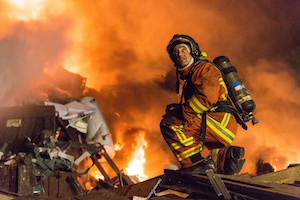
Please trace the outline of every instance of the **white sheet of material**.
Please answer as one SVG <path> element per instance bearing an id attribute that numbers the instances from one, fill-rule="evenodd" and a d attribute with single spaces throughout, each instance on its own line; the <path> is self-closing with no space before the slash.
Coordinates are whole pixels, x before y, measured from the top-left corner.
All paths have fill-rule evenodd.
<path id="1" fill-rule="evenodd" d="M 69 123 L 66 128 L 70 126 L 74 128 L 80 132 L 86 134 L 86 144 L 95 144 L 99 143 L 103 146 L 111 159 L 115 156 L 115 151 L 113 143 L 111 134 L 105 120 L 103 115 L 97 102 L 94 98 L 90 97 L 85 97 L 81 99 L 81 102 L 75 101 L 69 103 L 64 105 L 57 103 L 49 102 L 45 102 L 45 105 L 53 105 L 58 113 L 60 118 L 64 120 L 68 120 Z M 102 162 L 106 162 L 105 158 L 103 157 L 98 161 Z"/>
<path id="2" fill-rule="evenodd" d="M 115 151 L 112 139 L 111 134 L 105 120 L 103 115 L 97 102 L 94 98 L 90 97 L 85 97 L 81 99 L 81 102 L 87 106 L 92 108 L 96 111 L 94 113 L 90 115 L 90 117 L 88 121 L 87 133 L 86 142 L 89 144 L 95 144 L 99 143 L 104 146 L 104 147 L 111 159 L 115 156 Z M 102 158 L 98 161 L 102 162 L 102 161 L 106 162 L 105 158 Z"/>

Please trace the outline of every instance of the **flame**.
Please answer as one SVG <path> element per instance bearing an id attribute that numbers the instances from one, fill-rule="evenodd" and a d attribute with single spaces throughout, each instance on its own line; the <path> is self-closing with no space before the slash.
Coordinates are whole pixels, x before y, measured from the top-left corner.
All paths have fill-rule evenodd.
<path id="1" fill-rule="evenodd" d="M 270 163 L 274 169 L 275 173 L 277 170 L 277 164 L 275 164 L 279 162 L 279 160 L 277 159 L 272 160 L 274 159 L 272 159 L 271 158 Z"/>
<path id="2" fill-rule="evenodd" d="M 83 187 L 88 190 L 90 190 L 98 185 L 97 184 L 95 181 L 100 180 L 100 179 L 103 180 L 105 179 L 101 172 L 99 170 L 96 165 L 93 165 L 93 161 L 89 158 L 85 158 L 83 162 L 79 164 L 79 168 L 77 171 L 80 173 L 84 173 L 87 169 L 88 171 L 88 173 L 81 176 L 78 180 Z M 105 171 L 108 171 L 107 166 L 101 166 L 104 167 Z"/>
<path id="3" fill-rule="evenodd" d="M 102 175 L 98 169 L 95 169 L 91 168 L 90 176 L 91 174 L 95 179 L 100 180 L 98 179 L 104 180 L 104 176 Z"/>
<path id="4" fill-rule="evenodd" d="M 14 8 L 13 12 L 10 13 L 10 17 L 17 20 L 21 21 L 40 20 L 38 21 L 46 20 L 46 19 L 43 14 L 44 9 L 46 4 L 48 3 L 48 0 L 7 0 Z"/>
<path id="5" fill-rule="evenodd" d="M 148 179 L 148 177 L 144 172 L 144 163 L 146 162 L 145 155 L 145 149 L 147 148 L 148 144 L 146 140 L 145 141 L 145 136 L 146 132 L 144 131 L 139 131 L 136 137 L 135 138 L 135 144 L 132 145 L 132 146 L 134 150 L 131 154 L 132 159 L 128 164 L 128 168 L 125 169 L 128 175 L 133 175 L 137 177 L 141 181 Z"/>
<path id="6" fill-rule="evenodd" d="M 114 146 L 115 150 L 117 151 L 121 151 L 124 146 L 124 144 L 122 144 L 119 142 L 117 142 Z"/>

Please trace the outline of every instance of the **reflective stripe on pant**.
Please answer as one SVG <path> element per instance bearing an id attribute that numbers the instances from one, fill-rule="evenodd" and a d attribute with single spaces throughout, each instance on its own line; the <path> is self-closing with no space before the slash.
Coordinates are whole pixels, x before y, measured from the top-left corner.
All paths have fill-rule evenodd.
<path id="1" fill-rule="evenodd" d="M 162 134 L 164 138 L 169 145 L 172 151 L 176 157 L 183 167 L 188 167 L 193 165 L 201 161 L 202 157 L 201 157 L 200 153 L 203 149 L 201 143 L 194 138 L 199 138 L 200 131 L 200 126 L 196 125 L 199 123 L 193 123 L 195 124 L 188 125 L 184 128 L 183 122 L 174 116 L 166 115 L 162 121 L 160 125 Z"/>
<path id="2" fill-rule="evenodd" d="M 229 145 L 232 143 L 235 137 L 235 134 L 234 134 L 228 129 L 226 127 L 230 119 L 231 114 L 229 113 L 225 113 L 225 114 L 222 121 L 220 122 L 219 122 L 215 120 L 211 117 L 207 115 L 207 126 L 213 130 L 213 132 L 214 132 L 219 136 Z M 199 115 L 198 116 L 201 120 L 201 115 Z"/>
<path id="3" fill-rule="evenodd" d="M 170 147 L 172 151 L 176 157 L 183 167 L 188 167 L 198 163 L 202 158 L 200 152 L 203 150 L 202 143 L 203 138 L 200 136 L 201 130 L 201 116 L 193 118 L 193 123 L 188 123 L 184 126 L 183 122 L 174 116 L 166 115 L 161 122 L 161 131 L 164 138 Z M 215 120 L 208 116 L 207 119 L 207 125 L 208 127 L 205 138 L 205 146 L 210 150 L 214 148 L 220 148 L 224 147 L 224 143 L 229 144 L 231 143 L 235 136 L 234 134 L 225 127 L 227 125 L 231 115 L 229 114 L 225 114 L 221 122 Z"/>
<path id="4" fill-rule="evenodd" d="M 180 142 L 177 142 L 171 143 L 170 148 L 174 150 L 175 151 L 173 151 L 179 162 L 194 155 L 201 152 L 203 149 L 202 145 L 200 144 L 196 145 L 192 145 L 196 142 L 193 136 L 192 136 L 188 138 L 186 136 L 184 133 L 184 126 L 182 125 L 178 126 L 175 125 L 171 126 L 172 131 L 173 130 L 177 137 L 179 141 Z M 181 153 L 180 149 L 184 149 L 183 150 Z M 183 147 L 188 147 L 186 148 Z"/>

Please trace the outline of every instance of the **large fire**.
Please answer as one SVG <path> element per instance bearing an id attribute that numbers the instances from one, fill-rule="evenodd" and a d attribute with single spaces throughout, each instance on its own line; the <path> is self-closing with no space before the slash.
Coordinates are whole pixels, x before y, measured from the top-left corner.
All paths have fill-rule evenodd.
<path id="1" fill-rule="evenodd" d="M 146 132 L 144 131 L 139 131 L 137 135 L 136 135 L 134 139 L 134 143 L 132 145 L 133 151 L 131 154 L 131 159 L 128 164 L 128 168 L 126 168 L 126 171 L 128 175 L 132 175 L 137 176 L 137 178 L 141 181 L 148 179 L 148 177 L 144 172 L 144 165 L 146 161 L 145 156 L 145 150 L 148 146 L 148 144 L 146 140 L 145 141 L 145 136 Z"/>
<path id="2" fill-rule="evenodd" d="M 132 177 L 132 182 L 148 180 L 149 176 L 145 173 L 144 169 L 146 161 L 145 155 L 145 151 L 148 147 L 148 143 L 145 138 L 146 132 L 141 130 L 134 133 L 133 140 L 131 146 L 132 151 L 128 157 L 121 162 L 122 166 L 127 166 L 124 171 L 127 176 Z M 84 180 L 81 181 L 81 184 L 85 186 L 88 189 L 92 189 L 96 185 L 91 182 L 89 177 L 91 176 L 98 181 L 99 179 L 104 180 L 104 177 L 95 165 L 92 165 L 92 161 L 88 158 L 86 158 L 84 166 L 85 169 L 90 168 L 88 173 Z M 113 173 L 111 167 L 106 163 L 102 163 L 102 166 L 111 178 L 118 176 L 114 171 Z M 125 144 L 119 141 L 114 145 L 116 151 L 119 152 L 123 149 Z M 119 169 L 121 173 L 124 169 Z"/>
<path id="3" fill-rule="evenodd" d="M 280 60 L 275 60 L 280 52 L 279 46 L 285 46 L 281 49 L 292 49 L 287 45 L 293 45 L 298 37 L 293 35 L 295 25 L 286 23 L 283 15 L 289 13 L 296 19 L 297 12 L 293 12 L 292 7 L 270 4 L 275 9 L 277 5 L 282 11 L 275 14 L 266 15 L 273 9 L 264 10 L 260 13 L 262 6 L 254 1 L 249 2 L 238 9 L 235 2 L 217 3 L 212 5 L 207 2 L 189 1 L 182 7 L 182 2 L 163 0 L 158 2 L 152 1 L 130 1 L 116 0 L 87 1 L 19 0 L 3 0 L 1 4 L 0 22 L 4 27 L 0 34 L 0 51 L 1 83 L 0 98 L 2 105 L 13 105 L 19 103 L 13 98 L 23 92 L 26 93 L 37 79 L 42 82 L 46 72 L 53 74 L 59 66 L 87 78 L 87 93 L 97 98 L 109 125 L 115 141 L 129 129 L 133 128 L 146 130 L 130 136 L 131 143 L 134 147 L 128 157 L 116 158 L 116 162 L 126 169 L 126 173 L 137 176 L 142 180 L 155 176 L 162 172 L 154 168 L 168 162 L 180 166 L 160 135 L 159 124 L 166 105 L 170 103 L 179 102 L 180 97 L 170 90 L 175 79 L 173 66 L 165 50 L 167 43 L 175 33 L 190 34 L 198 41 L 201 49 L 208 53 L 210 60 L 222 54 L 226 54 L 237 68 L 239 74 L 257 105 L 254 115 L 260 122 L 253 127 L 250 123 L 247 132 L 240 129 L 233 144 L 245 147 L 247 160 L 243 172 L 253 173 L 255 164 L 260 157 L 278 170 L 284 169 L 291 163 L 300 162 L 298 149 L 300 124 L 299 103 L 300 90 L 292 66 L 287 62 L 286 55 L 280 55 Z M 277 31 L 279 26 L 287 35 L 283 39 Z M 91 171 L 96 178 L 101 178 L 96 169 Z M 115 146 L 116 150 L 124 151 L 126 146 Z M 148 146 L 151 146 L 152 155 L 146 155 Z M 46 79 L 50 83 L 58 82 L 55 78 Z M 288 12 L 283 12 L 284 8 L 291 8 Z M 271 18 L 278 16 L 277 20 Z M 239 30 L 252 30 L 242 32 Z"/>

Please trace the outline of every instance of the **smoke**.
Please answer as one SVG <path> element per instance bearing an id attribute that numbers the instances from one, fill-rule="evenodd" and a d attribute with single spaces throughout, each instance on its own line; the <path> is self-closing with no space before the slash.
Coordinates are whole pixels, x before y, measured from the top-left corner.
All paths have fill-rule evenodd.
<path id="1" fill-rule="evenodd" d="M 9 106 L 18 105 L 22 102 L 22 98 L 26 93 L 30 91 L 30 88 L 33 82 L 41 76 L 49 67 L 53 70 L 58 67 L 52 68 L 59 65 L 62 61 L 68 40 L 65 34 L 66 26 L 61 23 L 63 19 L 60 17 L 60 23 L 57 23 L 57 18 L 51 18 L 45 23 L 37 21 L 22 22 L 15 23 L 11 30 L 11 34 L 4 36 L 0 41 L 0 65 L 1 73 L 0 81 L 1 85 L 0 94 L 0 101 L 3 106 Z M 68 23 L 65 19 L 64 23 Z"/>
<path id="2" fill-rule="evenodd" d="M 300 90 L 297 83 L 298 80 L 294 77 L 293 70 L 287 63 L 263 60 L 259 60 L 253 65 L 245 67 L 244 74 L 251 75 L 251 81 L 248 82 L 246 87 L 253 88 L 251 96 L 256 101 L 257 107 L 255 112 L 255 116 L 260 122 L 254 126 L 250 125 L 248 131 L 239 130 L 239 134 L 235 144 L 242 144 L 246 149 L 246 156 L 252 165 L 260 157 L 274 165 L 278 169 L 284 169 L 290 164 L 299 162 L 299 154 L 296 150 L 300 138 L 297 131 L 300 127 L 299 121 L 300 113 L 298 112 L 300 107 L 299 101 L 297 100 L 300 96 Z M 253 169 L 252 166 L 248 170 Z"/>
<path id="3" fill-rule="evenodd" d="M 89 89 L 86 94 L 96 97 L 116 141 L 120 133 L 128 133 L 130 129 L 140 128 L 147 131 L 149 143 L 147 158 L 152 161 L 147 168 L 151 168 L 167 160 L 178 164 L 160 135 L 159 124 L 167 104 L 179 102 L 180 96 L 172 92 L 176 78 L 174 68 L 165 50 L 168 43 L 174 34 L 186 34 L 192 36 L 198 43 L 201 50 L 208 53 L 208 59 L 213 60 L 216 56 L 225 55 L 237 69 L 238 73 L 257 105 L 254 115 L 260 122 L 253 127 L 250 123 L 248 132 L 240 129 L 233 145 L 245 146 L 247 159 L 243 172 L 254 172 L 256 162 L 260 157 L 267 162 L 273 161 L 277 165 L 277 169 L 284 168 L 291 162 L 299 162 L 299 156 L 296 151 L 298 140 L 298 111 L 299 83 L 297 79 L 299 44 L 299 13 L 297 9 L 300 3 L 296 0 L 249 1 L 245 2 L 234 0 L 229 2 L 189 0 L 185 1 L 151 0 L 139 1 L 133 0 L 129 3 L 123 0 L 111 1 L 106 0 L 98 1 L 53 1 L 45 0 L 36 7 L 24 0 L 23 6 L 7 0 L 1 2 L 0 21 L 7 27 L 0 35 L 0 58 L 1 78 L 0 101 L 3 105 L 14 105 L 13 99 L 24 91 L 30 90 L 31 86 L 44 76 L 45 71 L 54 73 L 60 65 L 72 72 L 77 73 L 87 78 L 87 85 Z M 130 138 L 130 134 L 125 135 Z"/>

